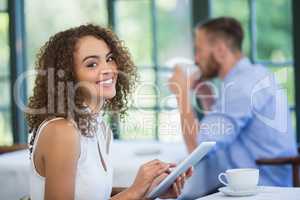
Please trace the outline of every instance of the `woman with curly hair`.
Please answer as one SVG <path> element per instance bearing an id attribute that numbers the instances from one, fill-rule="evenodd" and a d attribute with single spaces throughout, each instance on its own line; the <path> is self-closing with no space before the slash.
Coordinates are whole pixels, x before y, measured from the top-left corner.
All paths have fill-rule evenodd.
<path id="1" fill-rule="evenodd" d="M 119 113 L 122 118 L 126 112 L 129 95 L 132 91 L 137 79 L 136 68 L 127 49 L 113 32 L 108 29 L 90 24 L 72 28 L 56 34 L 41 48 L 36 65 L 37 74 L 33 94 L 29 99 L 28 109 L 25 113 L 30 130 L 31 178 L 31 190 L 30 194 L 32 200 L 57 200 L 80 199 L 91 200 L 110 199 L 112 187 L 112 170 L 110 154 L 112 139 L 112 132 L 102 119 L 103 113 L 108 112 Z M 132 186 L 111 198 L 115 200 L 144 199 L 149 192 L 166 177 L 170 168 L 175 164 L 165 163 L 158 160 L 153 160 L 141 166 Z M 170 198 L 177 197 L 180 193 L 186 178 L 191 175 L 191 170 L 181 175 L 162 198 Z"/>

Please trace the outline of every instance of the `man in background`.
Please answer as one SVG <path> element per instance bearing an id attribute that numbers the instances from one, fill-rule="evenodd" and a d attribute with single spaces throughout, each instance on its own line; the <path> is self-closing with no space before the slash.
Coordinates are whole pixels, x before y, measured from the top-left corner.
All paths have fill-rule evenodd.
<path id="1" fill-rule="evenodd" d="M 242 53 L 242 45 L 244 34 L 240 23 L 235 19 L 228 17 L 220 17 L 205 22 L 197 26 L 195 32 L 195 60 L 201 72 L 201 77 L 187 77 L 181 67 L 177 67 L 169 81 L 170 90 L 176 95 L 180 112 L 183 137 L 188 151 L 192 152 L 202 141 L 217 141 L 216 148 L 207 155 L 195 168 L 194 175 L 188 182 L 184 190 L 185 198 L 194 198 L 205 194 L 219 187 L 218 174 L 228 169 L 235 168 L 260 168 L 260 185 L 279 186 L 292 186 L 291 169 L 287 166 L 257 166 L 255 160 L 262 158 L 271 158 L 285 156 L 293 156 L 297 154 L 295 138 L 291 122 L 289 109 L 287 103 L 287 98 L 274 75 L 261 65 L 253 65 L 247 57 Z M 197 91 L 197 99 L 201 106 L 196 108 L 192 106 L 191 90 Z M 219 89 L 209 81 L 216 78 L 220 79 Z M 197 118 L 196 112 L 202 111 L 202 116 Z"/>

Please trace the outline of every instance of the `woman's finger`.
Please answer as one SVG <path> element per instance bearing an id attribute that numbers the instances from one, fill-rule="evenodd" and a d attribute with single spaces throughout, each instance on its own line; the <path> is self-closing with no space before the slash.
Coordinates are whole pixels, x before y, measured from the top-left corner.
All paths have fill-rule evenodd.
<path id="1" fill-rule="evenodd" d="M 147 163 L 143 165 L 146 169 L 155 167 L 157 166 L 163 168 L 171 165 L 171 166 L 175 164 L 167 163 L 163 162 L 157 159 L 154 160 L 150 161 Z"/>
<path id="2" fill-rule="evenodd" d="M 177 164 L 175 163 L 168 163 L 171 169 L 172 168 L 173 168 L 177 166 Z"/>
<path id="3" fill-rule="evenodd" d="M 167 173 L 164 173 L 154 179 L 153 184 L 155 186 L 159 185 L 168 175 Z"/>
<path id="4" fill-rule="evenodd" d="M 180 189 L 183 189 L 186 179 L 186 177 L 185 172 L 183 175 L 182 173 L 181 186 L 182 188 Z"/>
<path id="5" fill-rule="evenodd" d="M 156 177 L 161 175 L 161 174 L 165 173 L 169 174 L 169 166 L 165 166 L 165 167 L 160 168 L 157 170 L 156 171 Z"/>
<path id="6" fill-rule="evenodd" d="M 144 166 L 150 167 L 156 165 L 167 164 L 165 163 L 164 163 L 161 161 L 157 159 L 153 159 L 155 160 L 152 160 L 144 164 Z"/>
<path id="7" fill-rule="evenodd" d="M 167 173 L 164 173 L 154 179 L 149 188 L 148 191 L 151 191 L 165 179 L 168 175 Z"/>
<path id="8" fill-rule="evenodd" d="M 185 175 L 186 173 L 186 178 L 188 178 L 192 176 L 193 172 L 193 167 L 191 167 L 186 171 Z"/>
<path id="9" fill-rule="evenodd" d="M 172 186 L 174 192 L 177 198 L 179 195 L 179 193 L 176 183 L 173 183 Z"/>
<path id="10" fill-rule="evenodd" d="M 145 174 L 146 178 L 145 176 L 145 179 L 148 179 L 149 182 L 147 183 L 151 182 L 150 183 L 156 178 L 160 176 L 161 174 L 166 173 L 168 172 L 169 168 L 169 166 L 167 165 L 165 166 L 153 166 L 152 168 L 148 168 L 146 173 Z"/>
<path id="11" fill-rule="evenodd" d="M 181 177 L 180 176 L 176 179 L 176 183 L 175 181 L 177 188 L 177 190 L 180 195 L 181 191 Z"/>
<path id="12" fill-rule="evenodd" d="M 184 185 L 184 179 L 182 175 L 181 176 L 179 182 L 180 192 L 180 194 L 182 190 Z"/>
<path id="13" fill-rule="evenodd" d="M 145 164 L 144 164 L 142 168 L 146 171 L 153 169 L 157 170 L 161 169 L 166 168 L 170 165 L 169 164 L 162 162 L 158 160 L 154 160 L 149 162 Z"/>

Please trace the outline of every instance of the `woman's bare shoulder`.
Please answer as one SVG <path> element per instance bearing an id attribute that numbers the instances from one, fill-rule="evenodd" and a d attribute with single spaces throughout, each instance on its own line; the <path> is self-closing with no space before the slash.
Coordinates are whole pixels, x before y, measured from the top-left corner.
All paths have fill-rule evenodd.
<path id="1" fill-rule="evenodd" d="M 72 150 L 77 151 L 79 148 L 80 139 L 79 136 L 78 131 L 74 125 L 73 123 L 66 119 L 58 119 L 48 123 L 41 131 L 39 141 L 40 150 L 45 154 L 59 152 L 63 153 L 66 150 L 70 151 Z"/>

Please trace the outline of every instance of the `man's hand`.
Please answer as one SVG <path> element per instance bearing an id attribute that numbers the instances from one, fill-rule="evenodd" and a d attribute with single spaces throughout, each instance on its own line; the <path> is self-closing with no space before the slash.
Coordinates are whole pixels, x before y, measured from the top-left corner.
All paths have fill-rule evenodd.
<path id="1" fill-rule="evenodd" d="M 170 91 L 176 95 L 177 97 L 181 97 L 182 95 L 186 95 L 187 92 L 190 88 L 190 83 L 188 78 L 184 71 L 178 66 L 176 66 L 174 70 L 174 72 L 169 80 L 169 87 Z"/>

